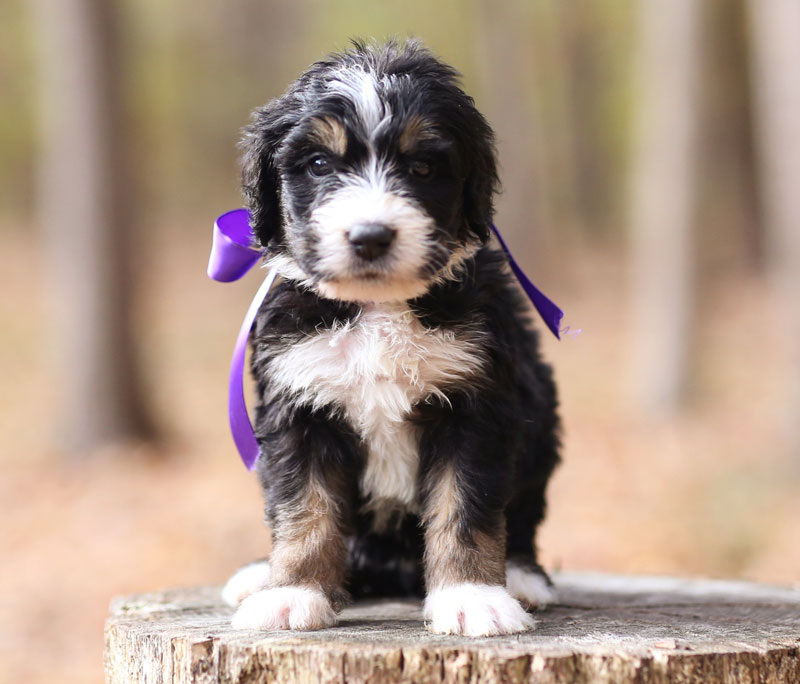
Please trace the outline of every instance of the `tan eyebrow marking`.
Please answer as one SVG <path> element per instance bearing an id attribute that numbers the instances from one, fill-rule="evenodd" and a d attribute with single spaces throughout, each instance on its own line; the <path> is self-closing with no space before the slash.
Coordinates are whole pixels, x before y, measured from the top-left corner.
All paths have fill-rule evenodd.
<path id="1" fill-rule="evenodd" d="M 347 148 L 347 133 L 343 124 L 335 118 L 328 116 L 313 118 L 311 125 L 311 139 L 325 147 L 338 156 L 344 156 Z"/>
<path id="2" fill-rule="evenodd" d="M 398 141 L 399 150 L 403 153 L 411 153 L 419 142 L 436 138 L 435 130 L 433 126 L 430 122 L 419 116 L 412 116 L 407 123 L 405 128 L 401 134 Z"/>

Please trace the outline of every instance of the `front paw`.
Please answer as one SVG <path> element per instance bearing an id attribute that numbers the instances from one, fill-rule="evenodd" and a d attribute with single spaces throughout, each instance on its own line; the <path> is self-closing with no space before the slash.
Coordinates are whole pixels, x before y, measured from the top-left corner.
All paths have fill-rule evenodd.
<path id="1" fill-rule="evenodd" d="M 464 583 L 448 586 L 433 590 L 425 599 L 424 614 L 429 623 L 428 627 L 432 632 L 472 636 L 487 636 L 509 634 L 525 631 L 533 628 L 536 622 L 507 591 L 504 587 L 481 584 Z"/>
<path id="2" fill-rule="evenodd" d="M 284 629 L 303 630 L 313 630 L 331 626 L 335 623 L 335 614 L 330 602 L 321 591 L 305 587 L 288 586 L 261 590 L 251 595 L 243 601 L 233 617 L 231 625 L 235 629 L 278 630 Z"/>

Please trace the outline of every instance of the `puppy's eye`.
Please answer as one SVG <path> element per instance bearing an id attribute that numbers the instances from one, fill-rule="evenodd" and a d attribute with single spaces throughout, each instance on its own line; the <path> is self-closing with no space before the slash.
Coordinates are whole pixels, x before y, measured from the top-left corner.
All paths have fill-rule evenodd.
<path id="1" fill-rule="evenodd" d="M 409 163 L 409 173 L 413 176 L 421 178 L 429 177 L 432 173 L 432 167 L 429 163 L 419 160 L 414 160 Z"/>
<path id="2" fill-rule="evenodd" d="M 310 175 L 318 177 L 328 175 L 333 171 L 333 167 L 327 158 L 320 156 L 316 156 L 310 162 L 308 168 Z"/>

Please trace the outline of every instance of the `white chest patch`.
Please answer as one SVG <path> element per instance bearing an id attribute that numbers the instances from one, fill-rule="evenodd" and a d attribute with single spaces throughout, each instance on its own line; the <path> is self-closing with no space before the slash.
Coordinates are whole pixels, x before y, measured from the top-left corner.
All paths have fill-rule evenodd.
<path id="1" fill-rule="evenodd" d="M 475 373 L 484 364 L 485 356 L 478 335 L 457 337 L 453 332 L 425 329 L 404 304 L 390 305 L 366 306 L 359 317 L 352 322 L 325 329 L 293 346 L 270 361 L 271 378 L 282 390 L 293 394 L 296 402 L 318 408 L 335 405 L 361 437 L 367 449 L 368 459 L 360 484 L 361 490 L 372 506 L 381 507 L 391 503 L 413 508 L 416 498 L 416 481 L 418 466 L 418 437 L 408 418 L 414 405 Z"/>

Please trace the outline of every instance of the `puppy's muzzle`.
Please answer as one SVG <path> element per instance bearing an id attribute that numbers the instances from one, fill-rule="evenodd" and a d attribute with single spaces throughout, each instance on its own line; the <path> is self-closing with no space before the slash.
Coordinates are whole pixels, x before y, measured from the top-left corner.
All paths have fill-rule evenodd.
<path id="1" fill-rule="evenodd" d="M 387 226 L 379 223 L 364 223 L 356 226 L 346 235 L 356 255 L 367 261 L 374 261 L 383 256 L 388 252 L 395 237 L 396 232 Z"/>

